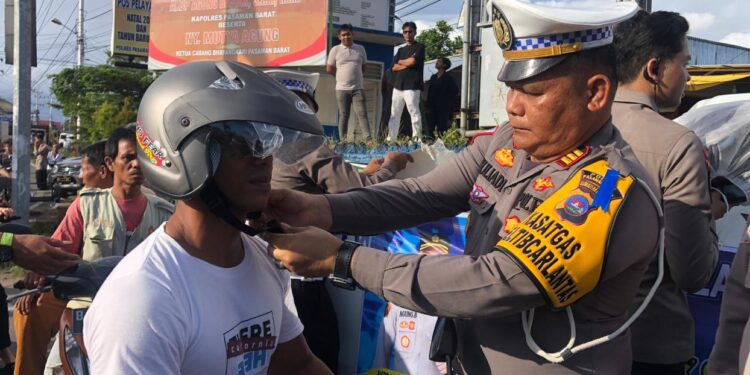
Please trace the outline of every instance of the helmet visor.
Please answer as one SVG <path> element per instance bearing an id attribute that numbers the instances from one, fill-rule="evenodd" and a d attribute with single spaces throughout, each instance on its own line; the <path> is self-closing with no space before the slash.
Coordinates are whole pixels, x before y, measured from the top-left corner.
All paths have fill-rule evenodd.
<path id="1" fill-rule="evenodd" d="M 262 159 L 273 155 L 281 161 L 287 164 L 292 164 L 305 155 L 320 147 L 324 141 L 324 137 L 265 123 L 248 121 L 226 121 L 209 125 L 214 131 L 211 138 L 221 147 L 222 152 L 237 156 L 251 156 Z"/>

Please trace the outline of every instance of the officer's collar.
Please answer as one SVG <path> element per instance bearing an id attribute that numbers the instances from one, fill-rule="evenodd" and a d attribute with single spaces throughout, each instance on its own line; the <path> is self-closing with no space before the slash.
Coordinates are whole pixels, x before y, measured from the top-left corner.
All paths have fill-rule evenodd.
<path id="1" fill-rule="evenodd" d="M 512 178 L 508 185 L 516 184 L 516 182 L 524 180 L 534 175 L 545 168 L 552 168 L 555 170 L 565 170 L 575 165 L 592 153 L 597 153 L 604 146 L 610 144 L 615 130 L 610 118 L 596 133 L 585 142 L 553 162 L 541 163 L 528 170 L 523 170 L 521 162 L 513 166 L 511 173 Z M 515 149 L 516 157 L 517 160 L 524 160 L 529 157 L 528 153 L 522 149 Z"/>
<path id="2" fill-rule="evenodd" d="M 653 96 L 635 90 L 625 89 L 621 88 L 617 90 L 614 101 L 616 102 L 623 103 L 639 104 L 648 107 L 654 111 L 658 111 L 658 107 Z"/>
<path id="3" fill-rule="evenodd" d="M 595 134 L 582 144 L 575 149 L 559 158 L 558 158 L 554 164 L 561 169 L 567 169 L 578 163 L 591 153 L 591 149 L 597 149 L 610 143 L 614 132 L 614 127 L 610 118 Z"/>

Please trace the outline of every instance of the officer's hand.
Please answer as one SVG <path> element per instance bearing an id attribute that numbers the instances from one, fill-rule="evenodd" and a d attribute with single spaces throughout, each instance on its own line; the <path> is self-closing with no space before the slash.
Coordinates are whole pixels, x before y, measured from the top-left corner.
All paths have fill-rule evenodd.
<path id="1" fill-rule="evenodd" d="M 313 195 L 287 189 L 273 189 L 270 193 L 267 206 L 263 213 L 282 222 L 288 223 L 294 226 L 314 226 L 328 230 L 331 226 L 332 220 L 331 209 L 327 199 L 322 195 Z"/>
<path id="2" fill-rule="evenodd" d="M 390 152 L 385 156 L 383 166 L 389 166 L 393 171 L 398 172 L 404 169 L 409 162 L 415 162 L 411 154 L 402 152 Z"/>
<path id="3" fill-rule="evenodd" d="M 379 170 L 384 162 L 385 158 L 373 158 L 368 164 L 361 172 L 365 174 L 371 174 Z"/>
<path id="4" fill-rule="evenodd" d="M 16 312 L 20 313 L 22 315 L 27 315 L 31 310 L 37 303 L 40 294 L 31 294 L 33 295 L 28 295 L 21 297 L 16 300 L 14 308 Z"/>
<path id="5" fill-rule="evenodd" d="M 260 236 L 269 243 L 269 254 L 278 261 L 286 268 L 295 274 L 308 277 L 326 277 L 334 271 L 336 255 L 342 243 L 340 239 L 321 229 L 313 227 L 292 227 L 282 223 L 283 233 L 265 233 Z"/>
<path id="6" fill-rule="evenodd" d="M 722 196 L 722 193 L 717 189 L 712 189 L 710 194 L 711 200 L 711 213 L 714 220 L 718 220 L 724 217 L 727 212 L 729 211 L 730 207 L 728 207 L 725 200 L 726 198 Z"/>
<path id="7" fill-rule="evenodd" d="M 43 275 L 50 275 L 58 273 L 77 264 L 79 257 L 63 250 L 64 242 L 46 237 L 37 235 L 15 235 L 12 246 L 14 254 L 13 262 L 21 267 Z"/>

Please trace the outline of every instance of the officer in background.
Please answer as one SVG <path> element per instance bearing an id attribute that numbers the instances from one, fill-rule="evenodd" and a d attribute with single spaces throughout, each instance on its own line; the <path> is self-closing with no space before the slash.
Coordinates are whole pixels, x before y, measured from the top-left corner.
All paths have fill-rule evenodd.
<path id="1" fill-rule="evenodd" d="M 361 173 L 327 145 L 323 143 L 319 148 L 296 163 L 290 165 L 279 162 L 275 163 L 273 173 L 272 184 L 274 188 L 285 188 L 297 190 L 313 194 L 340 193 L 356 188 L 371 185 L 392 179 L 400 171 L 404 169 L 408 162 L 412 162 L 413 158 L 409 154 L 401 152 L 393 152 L 388 154 L 383 158 L 373 159 Z M 316 88 L 319 78 L 319 73 L 308 73 L 285 70 L 269 70 L 265 72 L 299 96 L 311 108 L 317 113 L 319 107 L 315 97 Z"/>
<path id="2" fill-rule="evenodd" d="M 679 106 L 689 75 L 686 68 L 691 59 L 687 44 L 688 21 L 677 13 L 661 11 L 652 13 L 640 10 L 637 15 L 616 27 L 614 44 L 617 54 L 617 70 L 620 83 L 612 111 L 614 123 L 662 195 L 666 234 L 665 256 L 667 272 L 652 302 L 632 327 L 633 374 L 684 374 L 686 362 L 693 358 L 695 347 L 694 322 L 688 305 L 686 293 L 698 292 L 710 279 L 718 259 L 718 240 L 711 214 L 711 200 L 709 196 L 709 175 L 700 139 L 689 129 L 661 116 L 658 111 L 672 111 Z M 657 260 L 653 260 L 648 270 L 636 303 L 636 307 L 655 282 L 658 272 Z"/>
<path id="3" fill-rule="evenodd" d="M 747 323 L 750 319 L 750 221 L 747 222 L 745 231 L 737 249 L 729 274 L 727 278 L 720 309 L 719 324 L 716 334 L 716 340 L 708 361 L 707 373 L 713 375 L 725 375 L 746 374 L 750 373 L 750 327 Z"/>
<path id="4" fill-rule="evenodd" d="M 272 191 L 267 213 L 295 226 L 312 225 L 335 232 L 370 234 L 413 226 L 470 210 L 465 256 L 430 256 L 391 254 L 342 241 L 318 228 L 284 226 L 285 233 L 263 235 L 274 247 L 272 255 L 292 271 L 313 277 L 333 273 L 332 282 L 339 287 L 353 288 L 355 283 L 397 305 L 426 314 L 457 318 L 460 360 L 468 374 L 567 374 L 580 373 L 629 374 L 632 360 L 628 329 L 629 311 L 645 271 L 657 249 L 659 221 L 658 200 L 643 181 L 647 176 L 609 119 L 616 86 L 612 25 L 636 14 L 636 3 L 565 4 L 565 9 L 515 0 L 493 0 L 490 5 L 495 33 L 506 61 L 497 79 L 510 86 L 506 106 L 510 121 L 491 134 L 477 138 L 474 143 L 424 176 L 400 181 L 396 180 L 342 194 L 314 196 L 288 190 Z"/>
<path id="5" fill-rule="evenodd" d="M 298 190 L 313 194 L 338 193 L 392 179 L 398 171 L 402 170 L 408 162 L 413 160 L 408 153 L 390 153 L 383 158 L 373 159 L 364 171 L 360 172 L 324 143 L 318 148 L 295 163 L 291 164 L 275 161 L 272 173 L 272 187 Z M 339 340 L 338 319 L 325 285 L 325 279 L 321 277 L 308 278 L 292 275 L 292 292 L 300 319 L 304 326 L 304 336 L 312 352 L 326 364 L 334 373 L 338 371 Z M 317 113 L 319 106 L 315 99 L 315 92 L 320 74 L 285 70 L 269 70 L 265 72 L 300 97 L 312 109 Z"/>

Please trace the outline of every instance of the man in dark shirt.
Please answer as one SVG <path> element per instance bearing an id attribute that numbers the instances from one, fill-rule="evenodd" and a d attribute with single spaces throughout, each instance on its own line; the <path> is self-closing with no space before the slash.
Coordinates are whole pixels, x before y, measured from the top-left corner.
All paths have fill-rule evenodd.
<path id="1" fill-rule="evenodd" d="M 425 131 L 425 137 L 430 139 L 447 131 L 450 127 L 454 106 L 454 102 L 459 89 L 452 77 L 445 72 L 450 68 L 452 62 L 447 58 L 443 57 L 437 59 L 435 67 L 438 73 L 433 74 L 428 82 L 427 108 L 429 113 Z"/>
<path id="2" fill-rule="evenodd" d="M 400 48 L 394 57 L 392 68 L 393 76 L 393 90 L 391 108 L 391 115 L 388 126 L 389 128 L 388 141 L 395 141 L 399 131 L 399 124 L 404 106 L 405 104 L 411 117 L 412 129 L 412 135 L 417 141 L 421 141 L 421 117 L 419 103 L 423 81 L 423 72 L 425 52 L 425 46 L 415 41 L 416 31 L 416 24 L 410 21 L 403 24 L 402 31 L 406 45 Z"/>

